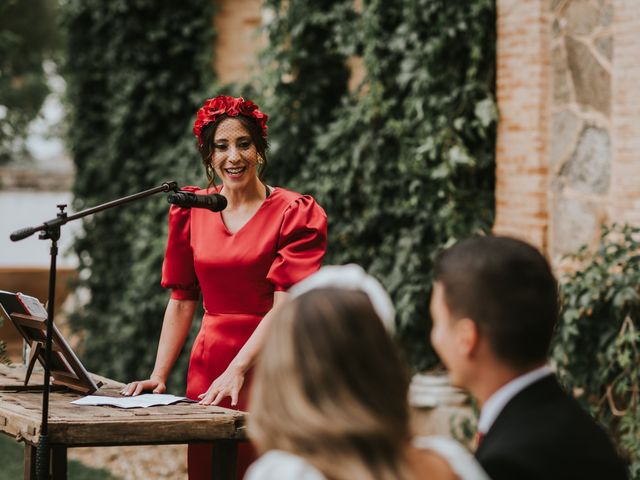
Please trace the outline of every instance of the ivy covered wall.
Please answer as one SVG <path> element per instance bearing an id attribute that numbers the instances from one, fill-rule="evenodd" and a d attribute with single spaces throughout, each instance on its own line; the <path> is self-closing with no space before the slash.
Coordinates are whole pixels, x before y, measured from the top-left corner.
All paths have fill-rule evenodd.
<path id="1" fill-rule="evenodd" d="M 571 260 L 574 269 L 562 276 L 561 316 L 556 331 L 552 352 L 557 374 L 562 383 L 613 437 L 622 455 L 628 460 L 630 479 L 640 480 L 640 231 L 640 227 L 614 225 L 604 228 L 596 250 L 583 246 Z"/>
<path id="2" fill-rule="evenodd" d="M 76 208 L 83 208 L 175 179 L 181 184 L 204 183 L 190 126 L 201 99 L 219 93 L 235 93 L 256 99 L 269 115 L 270 163 L 268 182 L 314 195 L 329 215 L 330 248 L 325 263 L 357 262 L 377 276 L 390 291 L 398 309 L 399 336 L 416 370 L 437 363 L 428 341 L 429 321 L 428 306 L 432 258 L 443 245 L 474 232 L 489 230 L 493 217 L 495 123 L 495 6 L 493 0 L 454 1 L 436 0 L 365 1 L 355 9 L 353 0 L 287 1 L 267 0 L 266 48 L 259 57 L 262 75 L 241 85 L 216 86 L 210 75 L 213 9 L 193 0 L 173 6 L 171 2 L 71 0 L 65 8 L 69 34 L 67 75 L 74 114 L 70 136 L 78 172 L 75 188 Z M 77 242 L 84 285 L 91 293 L 89 304 L 75 316 L 74 325 L 85 333 L 84 354 L 90 369 L 125 381 L 148 374 L 152 367 L 167 294 L 158 286 L 165 239 L 167 203 L 160 196 L 113 211 L 100 213 L 86 223 L 86 235 Z M 366 73 L 361 86 L 350 93 L 348 60 L 360 56 Z M 181 385 L 187 368 L 183 358 L 174 371 L 174 386 Z"/>
<path id="3" fill-rule="evenodd" d="M 301 173 L 310 168 L 309 157 L 318 137 L 336 117 L 338 108 L 347 95 L 347 88 L 350 72 L 347 65 L 348 54 L 353 48 L 353 44 L 344 33 L 345 29 L 353 28 L 356 18 L 353 3 L 342 0 L 320 0 L 312 2 L 296 1 L 266 0 L 263 7 L 268 13 L 270 20 L 266 28 L 268 46 L 258 55 L 262 73 L 255 83 L 261 106 L 270 114 L 269 129 L 270 153 L 274 160 L 267 179 L 274 184 L 294 188 Z"/>
<path id="4" fill-rule="evenodd" d="M 493 220 L 494 198 L 495 98 L 495 6 L 493 0 L 456 1 L 434 0 L 384 2 L 380 0 L 365 1 L 361 13 L 351 10 L 353 1 L 334 1 L 325 15 L 315 11 L 315 2 L 289 1 L 290 11 L 297 11 L 298 22 L 273 24 L 270 49 L 280 55 L 272 74 L 278 98 L 269 112 L 282 123 L 270 130 L 271 141 L 278 147 L 271 168 L 287 171 L 287 177 L 274 177 L 295 189 L 313 194 L 329 214 L 329 250 L 325 263 L 357 262 L 379 278 L 391 293 L 398 311 L 399 336 L 415 369 L 432 366 L 437 362 L 428 340 L 430 325 L 428 307 L 431 279 L 431 261 L 441 246 L 473 233 L 489 230 Z M 335 92 L 344 86 L 342 76 L 294 60 L 333 54 L 332 59 L 354 55 L 362 56 L 366 76 L 358 91 L 342 96 L 339 107 L 327 117 L 316 112 L 336 103 Z M 312 34 L 303 35 L 310 22 L 330 19 L 332 39 L 320 41 Z M 293 105 L 309 117 L 305 118 L 286 109 Z M 318 88 L 333 77 L 334 89 Z M 300 89 L 308 93 L 301 102 Z M 283 77 L 292 83 L 282 86 Z M 269 2 L 277 9 L 281 2 Z"/>
<path id="5" fill-rule="evenodd" d="M 211 88 L 213 77 L 210 67 L 214 34 L 212 25 L 213 7 L 206 2 L 187 0 L 181 2 L 141 0 L 106 2 L 99 0 L 71 0 L 63 7 L 68 34 L 66 76 L 72 110 L 70 141 L 77 172 L 74 188 L 75 211 L 156 186 L 167 180 L 176 180 L 181 184 L 203 183 L 201 164 L 191 129 L 194 113 Z M 91 371 L 126 381 L 149 374 L 153 366 L 167 294 L 160 286 L 160 275 L 166 237 L 168 203 L 163 195 L 157 196 L 96 214 L 84 223 L 84 234 L 75 245 L 79 257 L 81 285 L 91 294 L 88 303 L 72 319 L 72 324 L 84 337 L 83 358 Z M 188 359 L 183 355 L 173 373 L 174 386 L 183 385 Z"/>

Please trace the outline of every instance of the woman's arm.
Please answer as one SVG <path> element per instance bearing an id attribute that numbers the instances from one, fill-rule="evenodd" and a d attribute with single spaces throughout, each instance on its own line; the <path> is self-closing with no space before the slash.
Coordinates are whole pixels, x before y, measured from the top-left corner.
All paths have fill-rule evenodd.
<path id="1" fill-rule="evenodd" d="M 162 393 L 166 391 L 166 382 L 169 374 L 183 346 L 190 329 L 197 304 L 197 300 L 182 300 L 170 299 L 167 306 L 164 317 L 155 364 L 152 374 L 147 380 L 131 382 L 121 390 L 121 394 L 135 396 L 146 390 L 153 390 L 153 393 Z"/>
<path id="2" fill-rule="evenodd" d="M 236 406 L 238 399 L 239 392 L 243 385 L 246 372 L 251 368 L 264 342 L 266 334 L 270 324 L 277 314 L 278 308 L 287 297 L 287 292 L 275 292 L 273 306 L 258 325 L 253 333 L 224 372 L 213 382 L 207 391 L 199 395 L 200 403 L 207 405 L 211 404 L 216 405 L 226 397 L 231 397 L 231 402 L 232 406 Z"/>

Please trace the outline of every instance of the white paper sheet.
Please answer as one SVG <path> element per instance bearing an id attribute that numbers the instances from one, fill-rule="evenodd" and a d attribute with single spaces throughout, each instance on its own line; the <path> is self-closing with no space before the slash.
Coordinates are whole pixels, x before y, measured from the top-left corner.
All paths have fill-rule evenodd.
<path id="1" fill-rule="evenodd" d="M 193 401 L 183 397 L 166 394 L 143 394 L 138 396 L 128 397 L 111 397 L 94 395 L 90 395 L 71 402 L 72 404 L 88 406 L 113 406 L 121 408 L 144 408 L 161 405 L 169 405 L 181 401 L 193 402 Z"/>

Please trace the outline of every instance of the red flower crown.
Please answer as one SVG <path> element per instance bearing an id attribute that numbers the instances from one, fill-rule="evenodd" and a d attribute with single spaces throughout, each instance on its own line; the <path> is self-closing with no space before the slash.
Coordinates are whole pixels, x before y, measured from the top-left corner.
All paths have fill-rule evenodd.
<path id="1" fill-rule="evenodd" d="M 201 133 L 203 128 L 210 123 L 215 122 L 220 116 L 225 114 L 231 117 L 241 115 L 255 119 L 262 132 L 262 136 L 266 138 L 267 123 L 268 116 L 260 111 L 255 103 L 249 100 L 245 100 L 241 97 L 236 98 L 224 95 L 221 95 L 207 100 L 197 113 L 197 118 L 194 124 L 193 132 L 198 139 L 201 147 L 203 144 Z"/>

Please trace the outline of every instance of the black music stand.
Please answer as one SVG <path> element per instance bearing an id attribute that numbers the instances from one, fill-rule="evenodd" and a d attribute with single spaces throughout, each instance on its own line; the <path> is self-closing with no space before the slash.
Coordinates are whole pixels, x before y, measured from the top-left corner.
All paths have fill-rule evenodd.
<path id="1" fill-rule="evenodd" d="M 162 192 L 178 191 L 177 182 L 171 181 L 154 188 L 96 206 L 68 216 L 65 210 L 67 205 L 58 205 L 59 212 L 55 218 L 35 227 L 29 227 L 13 232 L 10 236 L 11 241 L 18 241 L 26 238 L 40 231 L 39 239 L 51 240 L 49 279 L 49 287 L 47 307 L 46 329 L 45 338 L 43 395 L 42 418 L 39 440 L 36 452 L 36 472 L 39 480 L 46 480 L 49 476 L 49 464 L 48 415 L 51 371 L 51 360 L 54 331 L 54 310 L 56 275 L 56 262 L 58 250 L 57 243 L 60 237 L 62 226 L 67 223 L 98 212 L 115 207 Z"/>
<path id="2" fill-rule="evenodd" d="M 37 360 L 45 366 L 45 350 L 47 330 L 46 320 L 47 312 L 37 298 L 20 293 L 16 294 L 0 290 L 0 316 L 12 323 L 30 348 L 30 353 L 23 386 L 27 387 L 33 369 Z M 94 392 L 103 384 L 94 381 L 59 330 L 53 324 L 53 333 L 50 372 L 54 385 L 63 385 L 73 390 L 86 395 Z"/>

